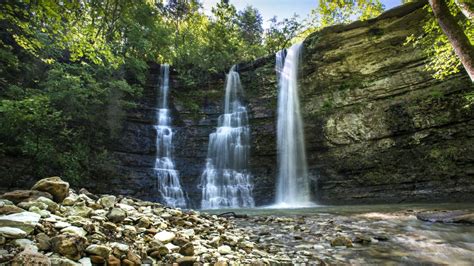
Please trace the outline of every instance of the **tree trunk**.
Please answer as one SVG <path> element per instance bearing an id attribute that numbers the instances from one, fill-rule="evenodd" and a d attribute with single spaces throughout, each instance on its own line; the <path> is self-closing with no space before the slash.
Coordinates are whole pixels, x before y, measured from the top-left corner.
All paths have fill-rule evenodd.
<path id="1" fill-rule="evenodd" d="M 446 35 L 449 41 L 453 47 L 457 56 L 460 60 L 471 79 L 474 83 L 474 46 L 470 42 L 468 38 L 461 27 L 450 12 L 445 0 L 429 0 L 432 9 L 435 17 L 438 23 L 442 30 Z"/>
<path id="2" fill-rule="evenodd" d="M 474 2 L 470 2 L 467 0 L 455 0 L 455 2 L 460 9 L 463 14 L 469 19 L 474 19 Z"/>

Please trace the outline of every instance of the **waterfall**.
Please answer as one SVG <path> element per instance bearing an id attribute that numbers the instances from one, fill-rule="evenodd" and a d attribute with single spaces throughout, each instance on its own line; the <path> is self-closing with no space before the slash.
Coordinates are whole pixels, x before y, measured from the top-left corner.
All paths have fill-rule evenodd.
<path id="1" fill-rule="evenodd" d="M 276 55 L 276 68 L 279 92 L 278 99 L 277 145 L 278 151 L 278 176 L 276 196 L 276 204 L 285 207 L 299 207 L 311 205 L 310 198 L 310 194 L 305 147 L 302 118 L 301 118 L 298 94 L 298 68 L 302 44 L 295 44 L 286 51 L 281 49 Z"/>
<path id="2" fill-rule="evenodd" d="M 164 63 L 161 67 L 161 80 L 157 102 L 156 117 L 156 123 L 154 127 L 156 131 L 156 154 L 154 172 L 157 179 L 157 183 L 158 189 L 166 205 L 173 207 L 186 207 L 186 202 L 182 188 L 180 183 L 178 171 L 176 169 L 172 157 L 172 153 L 173 147 L 172 142 L 173 132 L 171 128 L 171 122 L 170 111 L 168 107 L 169 75 L 169 65 Z"/>
<path id="3" fill-rule="evenodd" d="M 241 86 L 239 74 L 235 70 L 235 66 L 232 67 L 227 76 L 225 88 L 225 104 L 224 113 L 218 119 L 218 126 L 215 132 L 211 133 L 209 137 L 208 155 L 206 162 L 206 167 L 201 177 L 202 200 L 201 207 L 205 209 L 225 208 L 254 207 L 254 203 L 252 192 L 251 176 L 248 169 L 248 163 L 250 146 L 249 139 L 250 132 L 246 108 L 241 103 L 242 95 L 243 91 Z"/>

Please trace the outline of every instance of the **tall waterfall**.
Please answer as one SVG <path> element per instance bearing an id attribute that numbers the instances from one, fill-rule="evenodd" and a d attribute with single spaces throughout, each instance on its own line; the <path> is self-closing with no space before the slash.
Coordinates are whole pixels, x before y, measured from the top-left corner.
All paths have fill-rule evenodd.
<path id="1" fill-rule="evenodd" d="M 299 207 L 311 205 L 310 198 L 310 194 L 303 128 L 298 95 L 298 68 L 302 44 L 296 44 L 287 49 L 287 55 L 283 49 L 276 54 L 276 70 L 277 74 L 279 91 L 278 100 L 277 144 L 278 152 L 278 178 L 277 185 L 276 204 L 285 207 Z"/>
<path id="2" fill-rule="evenodd" d="M 225 106 L 224 113 L 218 119 L 218 126 L 215 132 L 210 134 L 206 167 L 201 177 L 202 200 L 201 207 L 205 209 L 223 208 L 254 207 L 254 203 L 252 192 L 251 176 L 248 169 L 248 163 L 250 146 L 249 139 L 250 133 L 246 108 L 242 105 L 241 100 L 243 91 L 241 85 L 239 75 L 233 66 L 227 76 L 225 90 Z"/>
<path id="3" fill-rule="evenodd" d="M 156 131 L 156 154 L 154 170 L 157 180 L 159 191 L 166 205 L 173 207 L 186 207 L 186 202 L 179 178 L 178 172 L 175 167 L 172 157 L 172 153 L 173 147 L 172 142 L 173 132 L 171 128 L 171 122 L 170 111 L 168 107 L 169 75 L 169 65 L 164 63 L 161 67 L 161 77 L 160 92 L 157 100 L 158 102 L 156 112 L 156 123 L 154 127 Z"/>

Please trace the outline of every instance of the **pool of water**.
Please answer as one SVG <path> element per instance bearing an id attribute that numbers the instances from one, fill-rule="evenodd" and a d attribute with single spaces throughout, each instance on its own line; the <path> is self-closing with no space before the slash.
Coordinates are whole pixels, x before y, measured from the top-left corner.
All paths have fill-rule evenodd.
<path id="1" fill-rule="evenodd" d="M 232 211 L 238 214 L 246 214 L 250 217 L 243 219 L 234 219 L 234 223 L 252 236 L 252 240 L 262 249 L 286 259 L 290 263 L 318 263 L 364 265 L 474 265 L 474 225 L 464 224 L 452 224 L 432 223 L 421 221 L 416 218 L 416 213 L 421 211 L 436 210 L 474 210 L 474 204 L 405 204 L 401 205 L 369 205 L 347 206 L 321 206 L 308 208 L 290 209 L 259 208 L 251 209 L 237 209 L 213 210 L 205 211 L 214 214 Z M 353 240 L 353 247 L 331 247 L 331 241 L 338 236 Z M 369 241 L 362 243 L 356 240 L 361 237 Z"/>

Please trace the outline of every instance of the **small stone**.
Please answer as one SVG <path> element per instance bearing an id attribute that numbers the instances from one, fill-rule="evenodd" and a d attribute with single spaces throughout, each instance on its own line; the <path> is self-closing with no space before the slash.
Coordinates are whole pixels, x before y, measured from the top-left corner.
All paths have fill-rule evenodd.
<path id="1" fill-rule="evenodd" d="M 74 226 L 70 226 L 61 230 L 62 233 L 67 233 L 77 235 L 83 237 L 85 237 L 87 234 L 87 232 L 82 228 Z"/>
<path id="2" fill-rule="evenodd" d="M 372 242 L 371 238 L 365 235 L 356 235 L 353 240 L 354 243 L 359 243 L 365 245 L 370 244 Z"/>
<path id="3" fill-rule="evenodd" d="M 110 266 L 120 266 L 121 264 L 121 263 L 120 259 L 119 259 L 112 255 L 110 255 L 107 260 L 107 265 Z"/>
<path id="4" fill-rule="evenodd" d="M 98 200 L 98 203 L 102 205 L 104 209 L 105 208 L 108 209 L 114 207 L 114 206 L 116 202 L 116 197 L 111 195 L 107 195 L 102 197 Z"/>
<path id="5" fill-rule="evenodd" d="M 132 263 L 134 263 L 131 265 L 141 265 L 141 259 L 138 255 L 133 252 L 129 251 L 127 254 L 127 260 L 131 262 Z"/>
<path id="6" fill-rule="evenodd" d="M 127 216 L 125 211 L 119 208 L 112 208 L 107 215 L 108 220 L 115 223 L 119 223 L 123 221 Z"/>
<path id="7" fill-rule="evenodd" d="M 46 210 L 48 207 L 48 205 L 42 202 L 38 202 L 37 200 L 34 201 L 22 202 L 18 204 L 18 207 L 20 207 L 26 210 L 28 210 L 32 207 L 36 207 L 40 210 Z"/>
<path id="8" fill-rule="evenodd" d="M 39 221 L 41 217 L 41 216 L 35 213 L 31 212 L 25 212 L 27 211 L 8 215 L 0 216 L 0 227 L 12 227 L 20 229 L 24 231 L 28 234 L 32 232 Z"/>
<path id="9" fill-rule="evenodd" d="M 87 252 L 86 253 L 100 256 L 104 258 L 108 258 L 111 252 L 111 249 L 108 247 L 101 245 L 96 245 L 95 244 L 88 246 L 85 251 Z"/>
<path id="10" fill-rule="evenodd" d="M 50 250 L 51 246 L 51 240 L 49 236 L 48 236 L 44 233 L 40 233 L 36 235 L 36 240 L 38 248 L 38 249 L 42 251 L 46 251 Z"/>
<path id="11" fill-rule="evenodd" d="M 60 235 L 56 236 L 51 239 L 52 249 L 53 251 L 73 260 L 77 260 L 81 258 L 86 246 L 87 240 L 86 238 L 77 235 L 65 234 Z"/>
<path id="12" fill-rule="evenodd" d="M 10 227 L 6 227 L 6 226 L 4 227 L 0 227 L 0 236 L 7 238 L 17 239 L 18 238 L 23 238 L 27 236 L 28 234 L 24 231 L 18 228 Z"/>
<path id="13" fill-rule="evenodd" d="M 38 249 L 32 241 L 28 239 L 17 239 L 12 242 L 13 244 L 14 245 L 22 250 L 29 249 L 29 250 L 37 252 L 38 250 Z"/>
<path id="14" fill-rule="evenodd" d="M 19 213 L 24 211 L 25 210 L 14 205 L 5 205 L 0 207 L 0 215 L 6 215 L 10 214 Z"/>
<path id="15" fill-rule="evenodd" d="M 167 243 L 165 246 L 166 248 L 172 252 L 176 252 L 175 251 L 179 250 L 179 246 L 177 246 L 171 243 Z"/>
<path id="16" fill-rule="evenodd" d="M 25 250 L 16 255 L 11 263 L 12 266 L 34 265 L 41 266 L 49 266 L 52 264 L 51 263 L 50 259 L 46 256 L 42 254 L 35 251 L 29 249 L 25 249 Z"/>
<path id="17" fill-rule="evenodd" d="M 58 221 L 60 222 L 56 222 L 54 225 L 54 228 L 59 229 L 61 229 L 71 226 L 71 224 L 66 222 Z"/>
<path id="18" fill-rule="evenodd" d="M 145 217 L 142 217 L 137 224 L 138 227 L 147 228 L 149 228 L 150 227 L 152 223 L 149 218 Z"/>
<path id="19" fill-rule="evenodd" d="M 335 247 L 336 246 L 341 246 L 352 247 L 352 241 L 346 237 L 342 236 L 339 236 L 337 237 L 331 241 L 331 246 Z"/>
<path id="20" fill-rule="evenodd" d="M 233 252 L 232 251 L 231 247 L 226 245 L 223 245 L 218 247 L 218 252 L 223 255 L 229 254 Z"/>
<path id="21" fill-rule="evenodd" d="M 388 241 L 389 239 L 390 238 L 386 235 L 377 235 L 373 237 L 375 239 L 379 241 Z"/>
<path id="22" fill-rule="evenodd" d="M 172 241 L 175 237 L 176 235 L 172 232 L 166 231 L 162 231 L 158 233 L 154 236 L 154 240 L 155 239 L 163 243 L 167 243 Z"/>
<path id="23" fill-rule="evenodd" d="M 127 253 L 129 250 L 129 246 L 125 244 L 115 242 L 111 242 L 113 243 L 110 243 L 110 245 L 113 249 L 117 249 L 120 253 Z"/>
<path id="24" fill-rule="evenodd" d="M 86 218 L 90 217 L 91 212 L 92 214 L 93 209 L 86 206 L 85 202 L 81 201 L 77 201 L 73 206 L 69 207 L 68 206 L 68 210 L 66 214 L 68 216 L 77 216 Z"/>
<path id="25" fill-rule="evenodd" d="M 68 196 L 69 192 L 69 183 L 68 183 L 64 181 L 59 177 L 48 177 L 50 178 L 45 178 L 38 181 L 32 188 L 32 190 L 34 190 L 46 192 L 52 195 L 55 202 L 60 203 Z"/>
<path id="26" fill-rule="evenodd" d="M 54 255 L 50 257 L 51 265 L 54 266 L 82 266 L 82 264 L 74 261 L 67 258 Z"/>
<path id="27" fill-rule="evenodd" d="M 193 256 L 194 254 L 194 247 L 192 243 L 188 243 L 186 244 L 179 249 L 179 253 L 185 256 Z"/>
<path id="28" fill-rule="evenodd" d="M 191 237 L 195 235 L 195 233 L 194 229 L 188 229 L 184 230 L 180 233 L 186 236 Z"/>
<path id="29" fill-rule="evenodd" d="M 86 257 L 82 258 L 79 260 L 79 264 L 80 262 L 82 266 L 92 266 L 92 262 L 90 258 Z"/>
<path id="30" fill-rule="evenodd" d="M 90 258 L 92 263 L 95 264 L 103 264 L 107 261 L 102 257 L 97 255 L 92 255 L 88 258 Z"/>
<path id="31" fill-rule="evenodd" d="M 181 266 L 191 266 L 196 262 L 197 258 L 193 256 L 186 256 L 184 257 L 178 258 L 176 261 L 177 264 Z"/>
<path id="32" fill-rule="evenodd" d="M 57 203 L 50 199 L 45 197 L 40 197 L 36 200 L 39 202 L 43 203 L 47 205 L 47 209 L 52 212 L 57 212 L 55 211 L 59 210 L 59 205 Z"/>

